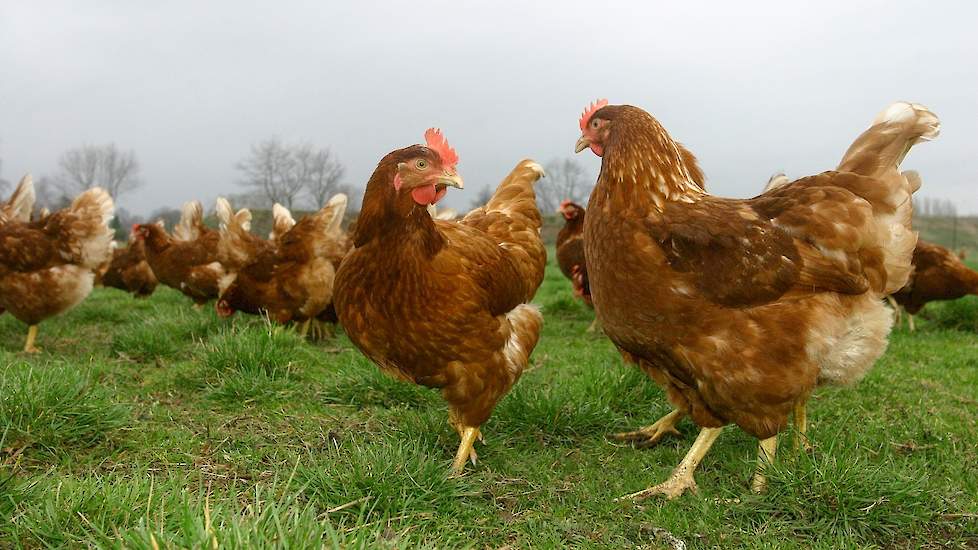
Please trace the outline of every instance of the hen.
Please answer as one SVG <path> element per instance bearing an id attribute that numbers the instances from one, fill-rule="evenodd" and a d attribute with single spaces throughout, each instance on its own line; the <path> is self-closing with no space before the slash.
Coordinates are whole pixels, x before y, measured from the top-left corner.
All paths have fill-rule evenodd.
<path id="1" fill-rule="evenodd" d="M 238 311 L 255 314 L 264 311 L 273 319 L 281 323 L 292 321 L 303 322 L 302 332 L 304 336 L 312 320 L 322 315 L 333 300 L 334 258 L 342 257 L 337 249 L 347 246 L 336 241 L 343 236 L 338 229 L 347 205 L 347 195 L 337 194 L 319 212 L 304 217 L 287 230 L 283 230 L 291 217 L 285 209 L 278 210 L 273 234 L 276 240 L 261 246 L 250 246 L 250 253 L 239 255 L 250 256 L 251 261 L 238 261 L 228 266 L 229 274 L 220 281 L 221 294 L 216 306 L 218 314 L 226 318 Z M 250 213 L 243 209 L 221 226 L 221 242 L 222 256 L 234 256 L 236 249 L 242 250 L 249 249 L 248 242 L 254 243 L 256 238 L 247 233 L 246 220 L 250 220 Z"/>
<path id="2" fill-rule="evenodd" d="M 35 221 L 27 221 L 33 208 L 34 197 L 33 182 L 26 177 L 20 184 L 13 197 L 0 211 L 0 311 L 5 310 L 29 326 L 24 351 L 30 353 L 39 351 L 35 345 L 39 322 L 64 312 L 78 304 L 88 296 L 94 285 L 94 270 L 110 257 L 113 232 L 108 225 L 113 215 L 114 206 L 111 198 L 102 188 L 92 188 L 81 194 L 66 208 Z"/>
<path id="3" fill-rule="evenodd" d="M 939 119 L 920 105 L 897 103 L 886 109 L 847 151 L 838 170 L 801 179 L 746 201 L 709 196 L 693 179 L 675 142 L 653 116 L 636 107 L 598 102 L 584 112 L 577 152 L 587 148 L 603 158 L 600 175 L 589 203 L 584 229 L 589 279 L 596 312 L 605 331 L 627 360 L 636 363 L 665 390 L 676 410 L 651 426 L 620 437 L 653 445 L 687 413 L 702 428 L 692 448 L 666 482 L 630 496 L 638 499 L 659 493 L 671 498 L 695 487 L 693 471 L 726 424 L 732 423 L 761 440 L 753 489 L 765 488 L 764 467 L 774 457 L 779 433 L 793 408 L 803 420 L 806 399 L 816 384 L 845 384 L 860 379 L 885 349 L 893 318 L 881 298 L 905 286 L 916 236 L 911 230 L 911 195 L 918 180 L 900 174 L 898 167 L 913 144 L 938 136 Z"/>
<path id="4" fill-rule="evenodd" d="M 538 340 L 543 319 L 536 307 L 528 304 L 542 281 L 547 255 L 540 236 L 541 218 L 535 204 L 534 184 L 544 173 L 537 163 L 524 159 L 503 181 L 487 204 L 456 221 L 433 220 L 425 207 L 438 201 L 449 187 L 463 188 L 456 170 L 457 156 L 437 129 L 426 132 L 427 146 L 414 145 L 388 153 L 381 161 L 368 182 L 354 238 L 354 247 L 341 266 L 336 278 L 336 310 L 348 336 L 361 351 L 386 372 L 405 381 L 440 389 L 449 406 L 449 418 L 461 439 L 452 470 L 461 474 L 467 459 L 477 460 L 474 443 L 498 401 L 506 394 L 521 375 Z"/>
<path id="5" fill-rule="evenodd" d="M 218 246 L 220 239 L 219 233 L 203 225 L 203 208 L 198 201 L 184 204 L 182 218 L 175 228 L 172 236 L 157 224 L 136 224 L 133 231 L 137 241 L 143 241 L 147 262 L 160 283 L 175 289 L 192 299 L 198 308 L 218 295 L 218 282 L 225 273 L 218 259 Z"/>
<path id="6" fill-rule="evenodd" d="M 892 295 L 892 299 L 907 311 L 910 331 L 915 330 L 914 316 L 929 302 L 934 301 L 958 299 L 968 295 L 978 295 L 978 272 L 970 269 L 962 262 L 960 256 L 940 245 L 918 240 L 913 256 L 914 271 L 907 285 Z"/>
<path id="7" fill-rule="evenodd" d="M 584 207 L 566 198 L 560 205 L 558 212 L 564 218 L 565 223 L 558 233 L 556 244 L 556 253 L 558 265 L 564 276 L 571 280 L 575 296 L 581 298 L 589 307 L 593 307 L 587 277 L 584 253 L 583 230 L 585 211 Z"/>
<path id="8" fill-rule="evenodd" d="M 103 286 L 115 288 L 131 293 L 138 298 L 144 298 L 152 295 L 158 285 L 158 281 L 147 261 L 145 251 L 145 242 L 136 237 L 135 231 L 131 231 L 128 245 L 124 248 L 116 248 L 107 269 L 101 279 Z"/>

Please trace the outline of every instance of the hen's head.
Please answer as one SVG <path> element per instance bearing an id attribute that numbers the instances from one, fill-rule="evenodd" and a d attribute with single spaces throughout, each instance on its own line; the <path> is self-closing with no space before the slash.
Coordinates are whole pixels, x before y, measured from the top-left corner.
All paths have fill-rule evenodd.
<path id="1" fill-rule="evenodd" d="M 566 221 L 570 221 L 581 217 L 584 213 L 584 208 L 580 205 L 571 201 L 570 199 L 566 199 L 561 202 L 557 212 L 563 216 Z"/>
<path id="2" fill-rule="evenodd" d="M 610 129 L 610 120 L 604 116 L 604 111 L 608 104 L 608 99 L 602 99 L 591 103 L 583 112 L 579 120 L 579 124 L 582 134 L 577 142 L 575 152 L 578 153 L 589 147 L 598 157 L 603 156 L 605 143 Z"/>
<path id="3" fill-rule="evenodd" d="M 166 240 L 168 236 L 163 228 L 158 224 L 133 224 L 130 236 L 136 240 L 148 241 L 155 240 Z"/>
<path id="4" fill-rule="evenodd" d="M 391 184 L 399 197 L 408 193 L 415 204 L 426 206 L 437 203 L 445 194 L 449 186 L 462 189 L 464 185 L 456 170 L 458 155 L 438 129 L 431 128 L 425 132 L 426 146 L 412 146 L 397 152 L 397 159 L 396 171 Z"/>

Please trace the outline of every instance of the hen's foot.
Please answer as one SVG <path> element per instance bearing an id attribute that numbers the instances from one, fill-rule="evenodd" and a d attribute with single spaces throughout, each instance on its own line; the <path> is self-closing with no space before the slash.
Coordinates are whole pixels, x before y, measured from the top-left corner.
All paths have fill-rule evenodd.
<path id="1" fill-rule="evenodd" d="M 602 328 L 600 323 L 596 317 L 586 330 L 587 333 L 598 333 L 602 332 Z"/>
<path id="2" fill-rule="evenodd" d="M 461 441 L 457 453 L 452 465 L 452 474 L 455 476 L 463 475 L 466 462 L 471 461 L 473 465 L 477 464 L 478 456 L 474 448 L 475 441 L 481 437 L 480 431 L 478 427 L 469 427 L 467 426 L 460 429 Z"/>
<path id="3" fill-rule="evenodd" d="M 651 425 L 639 429 L 635 431 L 616 433 L 609 436 L 613 440 L 628 442 L 632 442 L 636 448 L 648 448 L 656 445 L 667 435 L 682 436 L 675 428 L 676 424 L 684 417 L 685 413 L 677 409 L 662 417 Z"/>
<path id="4" fill-rule="evenodd" d="M 616 501 L 629 500 L 643 500 L 651 497 L 660 495 L 669 500 L 680 496 L 688 490 L 695 494 L 699 491 L 692 473 L 689 472 L 682 475 L 673 474 L 669 479 L 664 482 L 644 490 L 618 498 Z"/>
<path id="5" fill-rule="evenodd" d="M 628 500 L 639 500 L 658 495 L 664 496 L 668 499 L 672 499 L 681 495 L 688 490 L 696 492 L 697 488 L 693 475 L 700 462 L 709 450 L 717 437 L 722 432 L 722 428 L 702 428 L 690 449 L 668 479 L 662 483 L 642 491 L 621 497 L 615 501 Z"/>

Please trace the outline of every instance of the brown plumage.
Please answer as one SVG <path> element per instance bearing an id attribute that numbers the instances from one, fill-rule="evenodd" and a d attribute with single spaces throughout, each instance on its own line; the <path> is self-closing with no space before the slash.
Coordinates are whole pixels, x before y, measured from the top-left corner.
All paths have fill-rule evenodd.
<path id="1" fill-rule="evenodd" d="M 913 254 L 914 271 L 907 285 L 892 295 L 893 299 L 912 316 L 917 314 L 930 301 L 953 300 L 969 295 L 978 295 L 978 273 L 965 265 L 959 256 L 943 246 L 919 240 Z M 911 328 L 913 323 L 911 316 Z"/>
<path id="2" fill-rule="evenodd" d="M 584 224 L 585 210 L 582 206 L 569 200 L 563 200 L 558 211 L 564 219 L 565 223 L 558 233 L 556 243 L 556 253 L 558 266 L 563 274 L 571 281 L 575 296 L 583 300 L 589 307 L 593 307 L 588 283 L 584 252 L 583 228 Z"/>
<path id="3" fill-rule="evenodd" d="M 158 281 L 146 259 L 144 241 L 137 238 L 134 232 L 130 234 L 128 246 L 114 249 L 111 261 L 101 280 L 103 286 L 119 289 L 131 293 L 138 298 L 144 298 L 152 295 L 158 285 Z"/>
<path id="4" fill-rule="evenodd" d="M 692 449 L 668 481 L 633 496 L 660 494 L 672 497 L 696 486 L 691 474 L 724 425 L 733 423 L 762 441 L 759 466 L 773 457 L 777 434 L 796 405 L 802 415 L 807 394 L 819 383 L 849 383 L 859 379 L 883 352 L 893 319 L 880 298 L 906 284 L 916 235 L 910 230 L 910 195 L 919 180 L 901 174 L 897 168 L 912 144 L 937 136 L 938 119 L 923 107 L 902 103 L 891 106 L 851 145 L 837 171 L 806 177 L 746 201 L 709 196 L 694 180 L 674 141 L 651 115 L 633 106 L 601 107 L 583 118 L 578 150 L 588 147 L 603 155 L 601 173 L 589 203 L 584 227 L 589 279 L 596 312 L 605 332 L 624 354 L 664 388 L 677 410 L 652 426 L 620 437 L 654 444 L 686 414 L 703 428 Z M 763 469 L 759 467 L 754 489 L 764 487 Z"/>
<path id="5" fill-rule="evenodd" d="M 33 208 L 33 183 L 26 177 L 4 209 L 4 221 L 0 222 L 0 313 L 4 310 L 30 326 L 24 351 L 36 352 L 35 342 L 39 322 L 64 312 L 81 302 L 92 290 L 96 268 L 111 256 L 112 230 L 107 226 L 113 215 L 114 206 L 111 197 L 101 188 L 89 189 L 80 195 L 66 208 L 35 221 L 27 221 Z"/>
<path id="6" fill-rule="evenodd" d="M 193 300 L 199 306 L 218 296 L 219 290 L 218 282 L 226 274 L 218 258 L 218 247 L 220 240 L 218 232 L 203 225 L 203 209 L 199 202 L 195 201 L 184 205 L 184 215 L 171 236 L 157 224 L 141 224 L 134 227 L 136 239 L 144 241 L 146 260 L 159 282 L 181 292 Z"/>
<path id="7" fill-rule="evenodd" d="M 440 389 L 449 406 L 449 418 L 462 440 L 452 469 L 460 474 L 467 459 L 476 459 L 473 443 L 495 406 L 521 375 L 538 340 L 543 318 L 535 307 L 527 305 L 542 281 L 547 255 L 540 237 L 541 217 L 536 207 L 533 185 L 543 173 L 539 164 L 525 159 L 504 179 L 487 205 L 456 221 L 433 220 L 416 196 L 437 197 L 447 185 L 461 187 L 461 180 L 436 150 L 417 145 L 392 152 L 382 159 L 368 182 L 354 240 L 355 246 L 341 266 L 336 279 L 336 312 L 352 342 L 384 371 L 403 380 Z"/>
<path id="8" fill-rule="evenodd" d="M 321 316 L 332 302 L 335 270 L 332 257 L 336 256 L 337 228 L 346 208 L 347 196 L 338 193 L 319 212 L 305 217 L 287 229 L 280 225 L 272 232 L 276 239 L 263 246 L 250 246 L 255 243 L 243 235 L 248 232 L 242 221 L 251 217 L 247 210 L 240 211 L 221 228 L 222 250 L 234 249 L 238 244 L 251 250 L 250 261 L 238 263 L 229 267 L 229 273 L 221 282 L 221 294 L 216 306 L 219 315 L 227 317 L 238 311 L 254 314 L 266 311 L 270 318 L 282 323 L 293 321 L 304 322 Z M 289 213 L 283 209 L 275 216 L 282 219 Z"/>

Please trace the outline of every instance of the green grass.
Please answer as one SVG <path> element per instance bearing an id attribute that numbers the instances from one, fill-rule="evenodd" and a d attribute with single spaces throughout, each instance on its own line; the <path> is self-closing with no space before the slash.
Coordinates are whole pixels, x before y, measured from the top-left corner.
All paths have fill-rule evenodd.
<path id="1" fill-rule="evenodd" d="M 689 548 L 968 548 L 978 546 L 978 298 L 929 305 L 918 319 L 918 332 L 895 331 L 885 357 L 858 387 L 817 390 L 809 406 L 814 454 L 794 456 L 787 436 L 767 494 L 753 495 L 747 489 L 758 443 L 732 426 L 726 430 L 697 472 L 700 493 L 673 501 L 615 502 L 615 498 L 664 479 L 687 450 L 697 430 L 688 420 L 679 426 L 684 438 L 669 438 L 655 448 L 639 450 L 607 441 L 606 433 L 649 423 L 670 410 L 660 390 L 640 372 L 624 364 L 606 338 L 584 332 L 593 319 L 552 265 L 537 299 L 547 321 L 531 367 L 484 427 L 486 443 L 477 446 L 481 462 L 460 479 L 446 475 L 458 442 L 438 393 L 386 377 L 340 335 L 331 341 L 310 343 L 259 318 L 218 319 L 209 308 L 198 312 L 179 294 L 164 288 L 148 300 L 134 300 L 112 289 L 101 289 L 74 311 L 41 325 L 39 344 L 47 351 L 33 358 L 18 354 L 26 329 L 8 315 L 0 316 L 0 547 L 189 548 L 256 548 L 575 547 L 670 548 L 669 536 L 684 540 Z"/>

